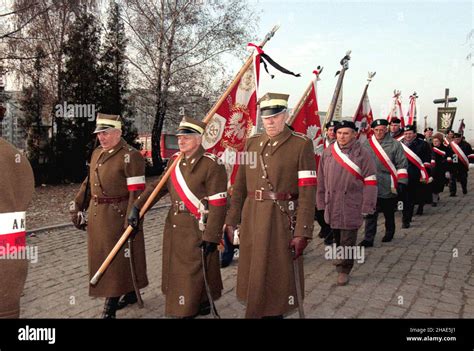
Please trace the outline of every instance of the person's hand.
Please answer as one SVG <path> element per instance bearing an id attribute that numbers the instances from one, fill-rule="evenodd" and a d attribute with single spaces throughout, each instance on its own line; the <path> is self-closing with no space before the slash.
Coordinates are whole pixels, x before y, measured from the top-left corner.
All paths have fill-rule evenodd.
<path id="1" fill-rule="evenodd" d="M 225 230 L 224 228 L 225 234 L 226 236 L 227 234 L 227 238 L 229 242 L 229 243 L 233 244 L 234 240 L 234 235 L 235 227 L 231 225 L 225 225 Z"/>
<path id="2" fill-rule="evenodd" d="M 289 244 L 289 248 L 292 249 L 294 255 L 293 259 L 295 260 L 302 255 L 305 248 L 307 247 L 308 243 L 308 238 L 299 236 L 292 238 Z"/>
<path id="3" fill-rule="evenodd" d="M 135 206 L 133 206 L 129 214 L 128 219 L 128 224 L 134 228 L 136 231 L 139 227 L 140 217 L 140 210 Z"/>
<path id="4" fill-rule="evenodd" d="M 445 173 L 445 177 L 446 179 L 450 179 L 451 177 L 451 175 L 449 171 L 446 171 Z"/>
<path id="5" fill-rule="evenodd" d="M 202 249 L 205 257 L 214 252 L 217 248 L 217 243 L 205 241 L 201 241 L 203 242 L 199 245 Z"/>
<path id="6" fill-rule="evenodd" d="M 80 211 L 75 212 L 71 213 L 71 219 L 75 227 L 80 230 L 86 230 L 87 224 L 86 219 L 85 221 L 84 214 Z"/>

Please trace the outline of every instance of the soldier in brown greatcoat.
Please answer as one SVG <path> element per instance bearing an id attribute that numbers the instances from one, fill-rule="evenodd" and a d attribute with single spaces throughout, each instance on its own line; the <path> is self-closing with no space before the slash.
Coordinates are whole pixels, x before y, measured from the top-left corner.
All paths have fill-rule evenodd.
<path id="1" fill-rule="evenodd" d="M 88 238 L 88 255 L 90 279 L 91 279 L 115 245 L 128 225 L 127 217 L 134 202 L 145 187 L 145 162 L 140 152 L 128 145 L 121 137 L 121 124 L 119 116 L 112 115 L 98 114 L 96 133 L 101 145 L 92 154 L 89 177 L 84 181 L 75 199 L 71 209 L 72 219 L 77 228 L 85 230 L 86 224 L 80 222 L 80 213 L 88 209 L 88 221 L 87 226 Z M 115 318 L 116 310 L 136 301 L 130 261 L 133 258 L 137 289 L 141 289 L 148 285 L 146 269 L 144 238 L 142 230 L 138 230 L 132 237 L 132 251 L 128 245 L 124 245 L 105 272 L 98 284 L 89 287 L 89 295 L 96 297 L 106 297 L 103 318 Z M 120 295 L 124 295 L 120 301 Z"/>
<path id="2" fill-rule="evenodd" d="M 20 252 L 25 249 L 26 232 L 25 225 L 25 212 L 32 198 L 34 190 L 34 179 L 32 169 L 28 160 L 12 145 L 0 138 L 0 190 L 1 194 L 0 209 L 0 257 L 0 272 L 0 318 L 18 318 L 20 311 L 20 299 L 27 276 L 28 264 L 27 260 L 23 258 Z"/>
<path id="3" fill-rule="evenodd" d="M 240 165 L 234 187 L 230 210 L 226 218 L 226 232 L 231 240 L 235 226 L 240 224 L 240 247 L 237 284 L 237 298 L 246 304 L 246 318 L 256 318 L 267 317 L 279 318 L 298 307 L 293 260 L 298 259 L 301 292 L 304 293 L 303 261 L 300 257 L 308 242 L 312 238 L 315 206 L 316 173 L 313 146 L 311 141 L 301 134 L 293 132 L 285 125 L 288 95 L 270 93 L 261 98 L 260 107 L 265 133 L 253 136 L 247 141 L 245 152 L 257 154 L 257 164 Z"/>
<path id="4" fill-rule="evenodd" d="M 153 201 L 152 205 L 169 192 L 172 205 L 166 219 L 163 240 L 162 267 L 162 291 L 166 298 L 165 315 L 174 317 L 193 318 L 198 315 L 208 315 L 211 311 L 211 302 L 221 297 L 222 284 L 217 246 L 221 239 L 226 209 L 227 193 L 227 178 L 225 167 L 219 163 L 216 156 L 206 152 L 201 145 L 205 123 L 191 118 L 185 117 L 179 126 L 177 135 L 179 148 L 184 155 L 172 172 L 166 184 Z M 138 222 L 139 212 L 160 180 L 148 186 L 148 187 L 135 203 L 135 207 L 129 218 L 130 225 L 136 226 Z M 206 275 L 211 301 L 206 290 L 204 272 Z M 203 210 L 206 202 L 208 206 L 207 221 Z M 175 154 L 170 161 L 171 164 L 179 154 Z M 202 258 L 206 264 L 203 268 Z M 201 225 L 207 222 L 205 228 Z"/>

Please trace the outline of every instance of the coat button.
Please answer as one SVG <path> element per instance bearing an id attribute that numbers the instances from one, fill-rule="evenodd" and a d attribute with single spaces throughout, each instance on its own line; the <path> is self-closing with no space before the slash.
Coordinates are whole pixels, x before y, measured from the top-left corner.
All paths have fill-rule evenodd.
<path id="1" fill-rule="evenodd" d="M 100 166 L 102 166 L 102 164 L 97 165 Z"/>
<path id="2" fill-rule="evenodd" d="M 262 179 L 265 179 L 265 176 L 262 176 Z"/>
<path id="3" fill-rule="evenodd" d="M 268 157 L 270 155 L 267 153 L 264 155 Z"/>
<path id="4" fill-rule="evenodd" d="M 176 228 L 176 226 L 177 225 L 173 224 L 173 228 Z"/>

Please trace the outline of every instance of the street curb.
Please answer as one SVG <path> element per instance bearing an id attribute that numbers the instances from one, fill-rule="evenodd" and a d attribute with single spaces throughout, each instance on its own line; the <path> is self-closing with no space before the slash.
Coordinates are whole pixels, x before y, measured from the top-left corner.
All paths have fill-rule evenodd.
<path id="1" fill-rule="evenodd" d="M 71 227 L 74 225 L 71 223 L 61 223 L 63 224 L 58 224 L 50 226 L 47 226 L 29 230 L 27 230 L 27 235 L 37 234 L 37 233 L 46 231 L 69 227 Z M 167 203 L 169 204 L 165 204 L 157 205 L 150 209 L 149 212 L 152 211 L 168 207 L 172 204 Z"/>

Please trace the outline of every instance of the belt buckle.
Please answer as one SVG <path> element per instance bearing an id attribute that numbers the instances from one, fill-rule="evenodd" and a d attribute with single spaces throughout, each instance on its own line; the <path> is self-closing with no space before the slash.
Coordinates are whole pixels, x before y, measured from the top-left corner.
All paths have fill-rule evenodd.
<path id="1" fill-rule="evenodd" d="M 263 201 L 263 191 L 261 190 L 255 190 L 255 200 L 258 201 Z"/>

